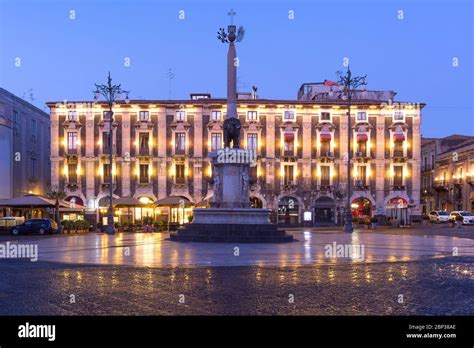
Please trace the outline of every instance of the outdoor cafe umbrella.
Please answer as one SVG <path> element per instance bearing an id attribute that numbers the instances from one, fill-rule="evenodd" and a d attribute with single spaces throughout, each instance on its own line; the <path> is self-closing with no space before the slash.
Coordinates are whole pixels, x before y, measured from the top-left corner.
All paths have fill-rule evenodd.
<path id="1" fill-rule="evenodd" d="M 167 197 L 156 201 L 153 203 L 157 206 L 162 206 L 166 207 L 166 206 L 170 207 L 173 206 L 191 206 L 195 205 L 186 198 L 181 196 L 169 196 Z"/>

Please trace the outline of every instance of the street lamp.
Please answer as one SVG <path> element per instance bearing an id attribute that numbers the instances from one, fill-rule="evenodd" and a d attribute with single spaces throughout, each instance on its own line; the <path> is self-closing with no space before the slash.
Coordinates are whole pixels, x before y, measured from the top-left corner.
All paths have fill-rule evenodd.
<path id="1" fill-rule="evenodd" d="M 348 128 L 347 129 L 348 133 L 347 154 L 347 193 L 346 212 L 346 216 L 344 228 L 344 231 L 349 233 L 353 232 L 352 216 L 351 211 L 351 148 L 350 150 L 351 142 L 351 114 L 350 116 L 351 109 L 351 105 L 352 95 L 355 89 L 362 85 L 366 85 L 365 78 L 366 80 L 367 75 L 359 77 L 360 76 L 352 76 L 349 65 L 345 74 L 341 72 L 336 72 L 339 78 L 338 83 L 343 86 L 343 91 L 347 101 Z"/>
<path id="2" fill-rule="evenodd" d="M 125 102 L 128 104 L 130 101 L 128 97 L 129 91 L 121 90 L 121 84 L 116 85 L 112 85 L 112 79 L 109 71 L 107 84 L 95 84 L 96 88 L 94 92 L 94 101 L 97 101 L 101 95 L 105 98 L 105 100 L 109 107 L 108 116 L 110 125 L 108 133 L 109 159 L 110 168 L 109 173 L 109 208 L 108 208 L 106 233 L 111 234 L 115 234 L 114 222 L 113 199 L 113 124 L 113 113 L 112 109 L 115 102 L 122 94 L 126 94 Z"/>

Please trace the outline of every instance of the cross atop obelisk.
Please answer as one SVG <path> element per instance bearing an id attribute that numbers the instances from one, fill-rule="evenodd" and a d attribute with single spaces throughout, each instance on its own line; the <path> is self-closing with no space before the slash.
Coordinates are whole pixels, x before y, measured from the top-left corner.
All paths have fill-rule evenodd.
<path id="1" fill-rule="evenodd" d="M 232 8 L 228 13 L 229 17 L 230 15 L 231 21 L 230 19 L 230 24 L 233 25 L 233 17 L 237 14 Z"/>

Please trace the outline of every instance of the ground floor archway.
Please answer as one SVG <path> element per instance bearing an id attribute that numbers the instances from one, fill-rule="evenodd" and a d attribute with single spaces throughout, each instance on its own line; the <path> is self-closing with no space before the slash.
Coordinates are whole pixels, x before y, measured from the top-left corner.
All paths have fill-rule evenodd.
<path id="1" fill-rule="evenodd" d="M 372 216 L 372 207 L 373 207 L 372 203 L 368 198 L 364 197 L 357 197 L 352 200 L 351 205 L 351 211 L 353 220 L 358 219 L 364 219 Z"/>
<path id="2" fill-rule="evenodd" d="M 249 199 L 251 208 L 263 208 L 263 201 L 257 197 L 253 196 L 252 195 Z"/>
<path id="3" fill-rule="evenodd" d="M 278 204 L 277 220 L 278 224 L 287 225 L 295 225 L 299 224 L 300 207 L 298 199 L 292 196 L 284 196 L 279 199 Z"/>
<path id="4" fill-rule="evenodd" d="M 317 225 L 335 224 L 336 222 L 335 214 L 336 210 L 336 206 L 335 201 L 330 197 L 324 196 L 317 199 L 314 204 L 314 224 Z"/>

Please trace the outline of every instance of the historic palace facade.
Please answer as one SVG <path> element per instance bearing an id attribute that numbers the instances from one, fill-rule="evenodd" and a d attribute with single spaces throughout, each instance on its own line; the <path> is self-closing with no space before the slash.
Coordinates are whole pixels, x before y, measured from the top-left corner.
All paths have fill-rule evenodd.
<path id="1" fill-rule="evenodd" d="M 190 100 L 136 100 L 116 104 L 112 126 L 114 161 L 109 163 L 108 154 L 109 123 L 106 103 L 70 102 L 50 102 L 51 116 L 51 142 L 52 188 L 67 192 L 67 199 L 86 206 L 89 213 L 94 214 L 101 207 L 106 206 L 110 176 L 112 176 L 115 197 L 134 197 L 144 201 L 154 201 L 171 196 L 182 196 L 195 205 L 205 205 L 212 200 L 213 188 L 209 152 L 221 148 L 223 141 L 222 125 L 226 115 L 226 100 L 212 98 L 207 94 L 192 94 Z M 347 199 L 347 102 L 342 98 L 339 86 L 331 81 L 302 85 L 296 100 L 271 100 L 258 98 L 255 93 L 238 93 L 238 113 L 242 126 L 240 147 L 257 151 L 257 165 L 251 169 L 250 192 L 252 206 L 270 208 L 273 212 L 272 218 L 282 224 L 338 224 Z M 351 168 L 354 186 L 351 198 L 354 216 L 393 215 L 393 207 L 402 204 L 413 215 L 421 215 L 420 204 L 421 104 L 393 102 L 394 92 L 361 90 L 354 94 L 351 111 L 352 138 L 351 143 Z"/>
<path id="2" fill-rule="evenodd" d="M 422 212 L 426 214 L 433 210 L 441 210 L 450 211 L 455 210 L 474 211 L 474 136 L 459 135 L 455 134 L 442 138 L 422 138 L 422 158 L 421 175 L 422 179 L 421 190 L 421 198 Z"/>

